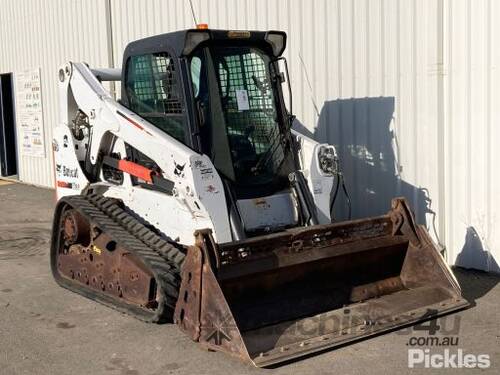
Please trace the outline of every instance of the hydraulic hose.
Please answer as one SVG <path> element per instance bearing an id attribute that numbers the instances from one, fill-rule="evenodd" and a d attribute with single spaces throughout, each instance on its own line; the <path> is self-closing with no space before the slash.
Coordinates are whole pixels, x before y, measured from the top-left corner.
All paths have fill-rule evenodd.
<path id="1" fill-rule="evenodd" d="M 343 175 L 342 176 L 342 185 L 344 193 L 345 194 L 348 208 L 348 220 L 351 220 L 352 216 L 352 212 L 351 199 L 345 184 L 345 181 Z"/>
<path id="2" fill-rule="evenodd" d="M 335 185 L 333 197 L 330 203 L 330 207 L 329 211 L 331 216 L 331 220 L 332 222 L 334 221 L 333 214 L 333 210 L 334 206 L 338 193 L 340 185 L 340 178 L 338 174 L 337 173 L 336 183 Z"/>
<path id="3" fill-rule="evenodd" d="M 351 199 L 346 186 L 344 176 L 342 172 L 338 171 L 336 174 L 336 182 L 335 186 L 332 200 L 330 204 L 330 213 L 332 220 L 331 218 L 332 223 L 334 221 L 333 216 L 333 211 L 334 207 L 337 197 L 340 185 L 342 185 L 342 189 L 345 196 L 348 209 L 348 220 L 351 220 L 352 216 L 352 204 Z"/>

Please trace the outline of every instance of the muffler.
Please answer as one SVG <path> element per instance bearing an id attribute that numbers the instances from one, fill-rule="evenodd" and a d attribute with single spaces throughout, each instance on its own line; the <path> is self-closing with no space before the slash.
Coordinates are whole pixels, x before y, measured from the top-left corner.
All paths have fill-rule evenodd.
<path id="1" fill-rule="evenodd" d="M 175 321 L 185 333 L 208 349 L 223 351 L 259 366 L 264 367 L 424 320 L 468 306 L 468 302 L 462 298 L 459 285 L 423 226 L 417 226 L 406 201 L 399 198 L 392 201 L 392 208 L 387 215 L 374 218 L 292 229 L 282 232 L 231 243 L 215 244 L 209 230 L 196 232 L 196 245 L 189 248 L 182 270 L 182 282 L 175 313 Z"/>

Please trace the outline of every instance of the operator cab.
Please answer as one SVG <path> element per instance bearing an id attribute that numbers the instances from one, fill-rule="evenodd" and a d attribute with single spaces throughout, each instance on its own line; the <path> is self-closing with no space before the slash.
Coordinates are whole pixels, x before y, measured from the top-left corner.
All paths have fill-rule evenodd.
<path id="1" fill-rule="evenodd" d="M 126 48 L 124 55 L 122 97 L 123 104 L 177 140 L 198 152 L 209 155 L 224 183 L 234 237 L 239 239 L 265 232 L 271 232 L 304 224 L 304 218 L 297 200 L 297 193 L 288 178 L 300 167 L 294 155 L 290 128 L 293 118 L 285 107 L 282 90 L 284 76 L 279 70 L 279 63 L 286 44 L 286 33 L 278 31 L 259 32 L 253 31 L 201 30 L 196 29 L 165 34 L 133 42 Z"/>

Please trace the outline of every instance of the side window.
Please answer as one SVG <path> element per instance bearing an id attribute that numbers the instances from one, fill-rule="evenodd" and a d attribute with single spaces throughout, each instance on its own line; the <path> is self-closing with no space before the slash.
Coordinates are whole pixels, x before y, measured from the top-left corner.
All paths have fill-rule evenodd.
<path id="1" fill-rule="evenodd" d="M 202 65 L 200 57 L 196 56 L 194 56 L 191 60 L 190 67 L 191 73 L 191 77 L 193 88 L 193 90 L 195 98 L 197 98 L 200 92 L 200 87 L 201 69 L 201 65 Z"/>
<path id="2" fill-rule="evenodd" d="M 127 65 L 126 86 L 130 109 L 153 124 L 160 129 L 183 143 L 185 142 L 185 119 L 183 113 L 182 97 L 174 63 L 171 57 L 166 53 L 163 52 L 136 56 L 132 56 L 128 61 Z"/>

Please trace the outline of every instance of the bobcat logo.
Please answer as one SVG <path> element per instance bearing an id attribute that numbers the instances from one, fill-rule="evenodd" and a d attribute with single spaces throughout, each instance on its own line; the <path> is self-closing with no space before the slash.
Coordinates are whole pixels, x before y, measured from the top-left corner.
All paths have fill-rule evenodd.
<path id="1" fill-rule="evenodd" d="M 174 173 L 176 176 L 181 176 L 183 173 L 184 167 L 185 169 L 185 164 L 181 165 L 174 162 L 175 166 Z"/>

